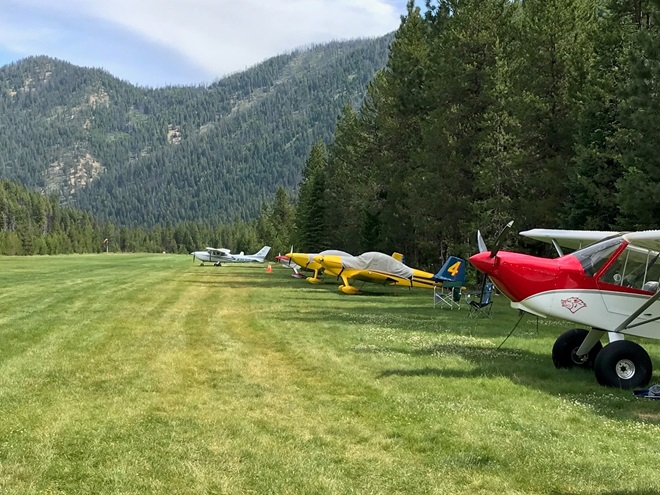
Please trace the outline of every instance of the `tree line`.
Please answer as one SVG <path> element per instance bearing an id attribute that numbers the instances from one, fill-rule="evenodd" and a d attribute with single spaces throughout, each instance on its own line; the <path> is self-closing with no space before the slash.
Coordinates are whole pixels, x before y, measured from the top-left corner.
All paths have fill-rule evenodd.
<path id="1" fill-rule="evenodd" d="M 339 119 L 331 145 L 318 141 L 309 153 L 299 192 L 297 219 L 299 249 L 315 252 L 330 247 L 358 253 L 370 250 L 404 252 L 413 265 L 436 264 L 450 254 L 466 255 L 475 252 L 477 228 L 492 242 L 497 231 L 512 218 L 520 231 L 532 227 L 611 230 L 657 229 L 660 216 L 660 44 L 660 2 L 652 0 L 427 0 L 423 11 L 411 1 L 392 42 L 387 65 L 369 84 L 366 98 L 358 109 L 346 105 Z M 506 244 L 529 250 L 516 236 L 507 236 Z"/>
<path id="2" fill-rule="evenodd" d="M 283 188 L 278 189 L 275 200 L 271 204 L 264 203 L 258 219 L 215 225 L 203 222 L 183 222 L 152 227 L 135 227 L 119 226 L 111 222 L 97 220 L 91 214 L 73 208 L 61 206 L 59 200 L 55 195 L 45 196 L 12 181 L 0 180 L 0 255 L 44 255 L 113 252 L 162 252 L 184 254 L 210 246 L 228 248 L 235 252 L 241 251 L 255 252 L 267 243 L 282 252 L 287 249 L 291 234 L 290 230 L 295 212 L 292 202 Z"/>

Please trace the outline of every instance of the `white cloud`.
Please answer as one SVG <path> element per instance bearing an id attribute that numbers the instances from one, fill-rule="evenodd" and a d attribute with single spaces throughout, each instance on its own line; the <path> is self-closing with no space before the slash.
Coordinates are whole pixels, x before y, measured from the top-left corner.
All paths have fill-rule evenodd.
<path id="1" fill-rule="evenodd" d="M 81 18 L 87 17 L 111 23 L 172 51 L 215 77 L 246 68 L 267 58 L 302 46 L 339 39 L 382 35 L 397 28 L 404 8 L 399 0 L 399 9 L 386 0 L 112 0 L 58 0 L 21 0 L 21 5 L 57 13 L 61 16 L 70 15 Z"/>

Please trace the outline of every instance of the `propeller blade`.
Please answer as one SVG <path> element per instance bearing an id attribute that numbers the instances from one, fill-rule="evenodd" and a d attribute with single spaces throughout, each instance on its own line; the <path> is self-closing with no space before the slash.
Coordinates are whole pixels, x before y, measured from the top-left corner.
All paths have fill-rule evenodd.
<path id="1" fill-rule="evenodd" d="M 512 219 L 511 221 L 504 226 L 499 233 L 497 239 L 496 237 L 495 246 L 491 252 L 490 257 L 490 258 L 494 258 L 497 254 L 500 248 L 500 243 L 502 238 L 506 231 L 511 228 L 514 222 Z"/>
<path id="2" fill-rule="evenodd" d="M 483 252 L 487 251 L 487 248 L 482 236 L 479 230 L 478 229 L 477 235 L 477 239 L 478 249 L 480 253 Z"/>

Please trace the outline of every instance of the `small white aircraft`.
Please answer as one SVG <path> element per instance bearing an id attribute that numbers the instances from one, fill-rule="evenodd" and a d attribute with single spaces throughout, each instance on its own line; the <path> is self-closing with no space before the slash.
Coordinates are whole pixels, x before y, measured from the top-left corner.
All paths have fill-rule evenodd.
<path id="1" fill-rule="evenodd" d="M 235 263 L 256 262 L 263 263 L 267 255 L 270 250 L 270 246 L 265 246 L 256 253 L 251 255 L 246 255 L 242 252 L 238 254 L 232 254 L 229 249 L 223 248 L 218 248 L 206 247 L 206 251 L 196 251 L 192 252 L 193 258 L 201 261 L 200 266 L 204 266 L 205 261 L 214 263 L 214 266 L 222 266 L 222 263 Z"/>

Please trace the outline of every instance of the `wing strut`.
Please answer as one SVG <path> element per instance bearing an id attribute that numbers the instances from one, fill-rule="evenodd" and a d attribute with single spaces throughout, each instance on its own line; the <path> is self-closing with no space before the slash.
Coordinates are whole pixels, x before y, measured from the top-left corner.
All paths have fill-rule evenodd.
<path id="1" fill-rule="evenodd" d="M 564 254 L 557 240 L 553 239 L 552 240 L 552 244 L 560 257 L 564 256 Z"/>

